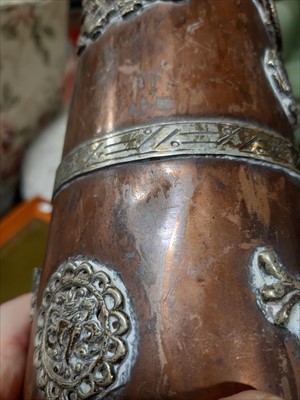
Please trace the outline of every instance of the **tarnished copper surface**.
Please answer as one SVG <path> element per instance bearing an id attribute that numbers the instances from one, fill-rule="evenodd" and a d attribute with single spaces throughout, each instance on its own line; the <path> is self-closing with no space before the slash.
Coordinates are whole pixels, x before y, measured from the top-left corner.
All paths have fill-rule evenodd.
<path id="1" fill-rule="evenodd" d="M 256 304 L 255 295 L 250 286 L 250 262 L 257 245 L 273 246 L 293 276 L 298 274 L 300 225 L 299 202 L 299 181 L 276 170 L 241 162 L 212 159 L 189 159 L 164 162 L 155 161 L 113 168 L 93 174 L 77 181 L 61 192 L 54 201 L 54 212 L 50 232 L 48 248 L 41 284 L 42 289 L 56 268 L 65 258 L 82 254 L 99 259 L 119 271 L 131 297 L 139 324 L 140 339 L 137 360 L 128 386 L 116 393 L 115 399 L 215 399 L 252 387 L 283 396 L 285 400 L 294 400 L 300 393 L 296 342 L 291 334 L 268 323 Z M 39 399 L 34 382 L 28 377 L 26 399 Z"/>
<path id="2" fill-rule="evenodd" d="M 292 330 L 287 329 L 286 320 L 273 320 L 259 303 L 270 284 L 256 286 L 252 268 L 257 254 L 258 269 L 262 267 L 257 251 L 271 251 L 280 260 L 281 276 L 293 278 L 292 283 L 298 282 L 300 253 L 300 178 L 296 172 L 282 167 L 283 163 L 268 164 L 265 159 L 255 160 L 224 154 L 201 156 L 195 153 L 173 157 L 138 159 L 86 171 L 90 159 L 80 158 L 84 174 L 78 174 L 56 192 L 47 251 L 38 294 L 29 353 L 24 395 L 24 400 L 50 400 L 54 393 L 43 396 L 37 387 L 36 374 L 41 369 L 33 367 L 34 343 L 39 339 L 36 332 L 38 310 L 55 271 L 69 259 L 97 260 L 109 270 L 118 272 L 135 311 L 130 316 L 130 326 L 136 325 L 138 332 L 137 356 L 131 367 L 130 380 L 104 398 L 126 400 L 213 400 L 251 388 L 263 390 L 293 400 L 300 396 L 299 344 Z M 210 118 L 222 121 L 226 118 L 242 124 L 251 124 L 272 131 L 289 141 L 292 133 L 288 111 L 283 106 L 290 93 L 274 42 L 258 11 L 256 1 L 187 0 L 180 2 L 157 2 L 126 20 L 111 23 L 100 38 L 89 44 L 81 55 L 65 142 L 64 157 L 83 143 L 98 142 L 108 134 L 152 125 Z M 255 150 L 259 151 L 261 142 L 255 137 L 252 142 Z M 266 65 L 265 56 L 271 53 L 275 56 Z M 69 340 L 71 348 L 77 339 L 73 337 Z M 42 389 L 48 385 L 37 378 Z M 280 147 L 272 143 L 280 157 Z M 52 351 L 51 342 L 44 351 Z"/>
<path id="3" fill-rule="evenodd" d="M 83 6 L 83 11 L 81 29 L 81 34 L 79 40 L 79 54 L 83 51 L 85 47 L 102 35 L 110 24 L 114 23 L 117 19 L 120 20 L 132 17 L 143 11 L 144 8 L 156 2 L 161 1 L 179 2 L 184 0 L 120 0 L 116 1 L 96 0 L 83 0 L 82 4 Z"/>
<path id="4" fill-rule="evenodd" d="M 91 44 L 83 53 L 78 68 L 73 101 L 67 132 L 64 153 L 67 153 L 88 137 L 95 136 L 121 129 L 161 121 L 178 119 L 187 117 L 214 116 L 234 117 L 256 122 L 279 132 L 284 136 L 291 137 L 292 130 L 266 79 L 262 63 L 264 51 L 270 42 L 253 1 L 205 1 L 191 0 L 185 3 L 154 4 L 137 17 L 111 26 L 100 39 Z"/>

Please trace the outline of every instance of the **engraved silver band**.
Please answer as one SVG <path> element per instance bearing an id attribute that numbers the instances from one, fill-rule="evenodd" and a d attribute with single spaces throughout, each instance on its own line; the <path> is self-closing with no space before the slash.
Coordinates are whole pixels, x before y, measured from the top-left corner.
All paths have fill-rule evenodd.
<path id="1" fill-rule="evenodd" d="M 256 126 L 243 123 L 239 121 L 223 120 L 219 121 L 207 119 L 164 123 L 124 130 L 112 133 L 96 138 L 89 139 L 72 150 L 62 161 L 57 171 L 54 189 L 54 194 L 65 184 L 75 178 L 87 173 L 119 164 L 155 158 L 202 155 L 207 156 L 225 156 L 251 158 L 282 166 L 295 172 L 299 172 L 299 154 L 291 142 L 274 132 Z"/>

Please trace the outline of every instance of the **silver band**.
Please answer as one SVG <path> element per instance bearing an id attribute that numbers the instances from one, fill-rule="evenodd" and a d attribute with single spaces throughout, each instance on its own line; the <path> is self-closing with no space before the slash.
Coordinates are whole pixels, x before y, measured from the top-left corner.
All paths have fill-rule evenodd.
<path id="1" fill-rule="evenodd" d="M 84 174 L 110 166 L 153 158 L 202 155 L 209 156 L 225 155 L 233 157 L 243 157 L 255 159 L 279 165 L 299 173 L 299 155 L 296 149 L 290 141 L 271 131 L 237 121 L 224 120 L 220 121 L 210 120 L 200 120 L 198 121 L 183 121 L 168 123 L 164 123 L 124 130 L 108 134 L 98 138 L 94 137 L 81 144 L 68 154 L 62 161 L 58 169 L 54 189 L 54 194 L 66 183 Z"/>

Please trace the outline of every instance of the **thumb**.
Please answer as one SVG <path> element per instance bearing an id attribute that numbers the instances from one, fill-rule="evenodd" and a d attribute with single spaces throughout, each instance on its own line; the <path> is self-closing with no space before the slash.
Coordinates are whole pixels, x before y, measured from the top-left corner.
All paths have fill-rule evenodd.
<path id="1" fill-rule="evenodd" d="M 218 400 L 283 400 L 283 399 L 279 397 L 266 392 L 257 391 L 253 390 L 249 390 L 249 391 L 242 392 L 238 394 L 228 397 L 220 399 Z"/>
<path id="2" fill-rule="evenodd" d="M 0 366 L 0 399 L 4 400 L 19 399 L 22 388 L 26 361 L 26 356 L 29 338 L 30 328 L 31 325 L 29 315 L 30 310 L 31 294 L 26 294 L 8 302 L 1 304 L 0 311 Z"/>

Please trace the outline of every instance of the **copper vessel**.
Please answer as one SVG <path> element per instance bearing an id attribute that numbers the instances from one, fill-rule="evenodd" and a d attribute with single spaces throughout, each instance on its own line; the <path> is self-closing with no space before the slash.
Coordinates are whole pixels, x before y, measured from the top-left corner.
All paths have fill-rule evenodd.
<path id="1" fill-rule="evenodd" d="M 270 0 L 209 0 L 164 1 L 126 0 L 117 1 L 85 0 L 80 58 L 61 166 L 58 170 L 53 201 L 54 208 L 44 266 L 38 286 L 23 399 L 119 399 L 126 400 L 183 399 L 212 400 L 253 388 L 277 394 L 287 400 L 294 400 L 300 397 L 299 364 L 299 260 L 300 256 L 299 157 L 292 143 L 293 126 L 296 122 L 294 101 L 280 55 L 281 46 L 279 26 L 274 5 Z"/>

